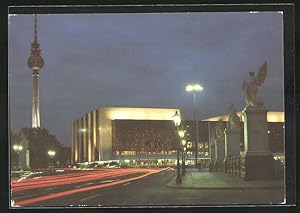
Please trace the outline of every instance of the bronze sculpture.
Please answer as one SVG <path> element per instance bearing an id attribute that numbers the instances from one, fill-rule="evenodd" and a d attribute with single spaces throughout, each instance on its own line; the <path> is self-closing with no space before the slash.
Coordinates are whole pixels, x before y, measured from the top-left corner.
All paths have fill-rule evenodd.
<path id="1" fill-rule="evenodd" d="M 265 62 L 259 69 L 259 70 L 255 76 L 255 73 L 253 72 L 249 72 L 250 78 L 248 81 L 244 80 L 242 87 L 243 90 L 245 95 L 246 103 L 246 107 L 251 106 L 263 106 L 263 101 L 261 97 L 257 97 L 257 95 L 258 87 L 262 85 L 266 77 L 267 71 L 267 62 Z"/>

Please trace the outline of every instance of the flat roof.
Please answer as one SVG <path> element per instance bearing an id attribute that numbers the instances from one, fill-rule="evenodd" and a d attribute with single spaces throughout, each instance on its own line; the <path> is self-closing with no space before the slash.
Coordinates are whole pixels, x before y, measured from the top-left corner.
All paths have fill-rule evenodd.
<path id="1" fill-rule="evenodd" d="M 172 120 L 172 117 L 175 115 L 176 111 L 180 114 L 180 109 L 172 108 L 139 108 L 119 107 L 104 107 L 99 110 L 103 111 L 106 117 L 107 118 L 111 120 L 163 120 Z"/>
<path id="2" fill-rule="evenodd" d="M 269 111 L 271 112 L 267 112 L 267 121 L 270 122 L 283 122 L 285 121 L 284 116 L 284 112 L 279 112 Z M 226 115 L 222 115 L 206 119 L 202 120 L 203 121 L 228 121 L 229 114 L 224 114 Z M 241 119 L 242 115 L 242 112 L 237 112 L 237 114 Z M 242 120 L 243 122 L 243 119 Z"/>

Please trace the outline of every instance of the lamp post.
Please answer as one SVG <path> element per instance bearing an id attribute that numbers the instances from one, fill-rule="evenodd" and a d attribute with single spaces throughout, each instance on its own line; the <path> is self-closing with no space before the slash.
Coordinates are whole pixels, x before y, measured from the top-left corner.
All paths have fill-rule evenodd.
<path id="1" fill-rule="evenodd" d="M 186 89 L 187 92 L 192 92 L 193 94 L 193 102 L 194 114 L 194 118 L 196 133 L 195 150 L 195 166 L 197 169 L 198 159 L 198 137 L 199 139 L 198 130 L 198 124 L 196 112 L 196 93 L 202 91 L 204 88 L 199 84 L 188 84 L 185 89 Z"/>
<path id="2" fill-rule="evenodd" d="M 186 172 L 185 167 L 185 154 L 186 146 L 185 148 L 186 144 L 186 140 L 182 139 L 181 141 L 182 149 L 182 176 L 185 176 L 185 170 Z"/>
<path id="3" fill-rule="evenodd" d="M 176 184 L 181 184 L 182 182 L 180 171 L 179 153 L 180 151 L 180 140 L 177 145 L 178 149 L 177 147 L 177 169 Z M 176 110 L 174 117 L 173 115 L 173 120 L 176 127 L 178 133 L 180 122 L 181 124 L 181 120 L 180 116 Z"/>
<path id="4" fill-rule="evenodd" d="M 12 146 L 14 147 L 13 148 L 15 152 L 16 152 L 18 157 L 17 162 L 17 166 L 16 166 L 19 171 L 20 168 L 20 164 L 19 166 L 20 162 L 20 156 L 19 156 L 21 151 L 23 150 L 23 146 L 21 145 L 16 144 Z"/>
<path id="5" fill-rule="evenodd" d="M 181 173 L 183 177 L 184 175 L 184 163 L 183 156 L 183 152 L 182 147 L 183 149 L 182 143 L 185 133 L 185 131 L 184 130 L 180 130 L 179 129 L 178 134 L 180 138 L 181 144 L 180 145 L 180 149 L 182 153 L 182 157 L 181 155 L 182 159 L 182 165 L 181 166 L 182 170 Z"/>
<path id="6" fill-rule="evenodd" d="M 49 164 L 49 168 L 53 167 L 52 166 L 53 161 L 52 163 L 54 157 L 56 153 L 54 150 L 49 150 L 48 153 L 49 158 L 50 156 Z"/>

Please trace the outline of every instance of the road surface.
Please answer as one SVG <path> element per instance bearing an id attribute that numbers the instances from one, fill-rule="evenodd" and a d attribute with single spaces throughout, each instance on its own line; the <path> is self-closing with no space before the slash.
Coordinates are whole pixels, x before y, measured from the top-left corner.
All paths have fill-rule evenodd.
<path id="1" fill-rule="evenodd" d="M 176 174 L 173 170 L 166 168 L 164 169 L 101 169 L 59 176 L 60 175 L 46 177 L 13 183 L 13 199 L 16 203 L 16 205 L 23 206 L 63 207 L 67 206 L 75 207 L 90 206 L 94 207 L 103 206 L 129 206 L 133 205 L 142 206 L 162 206 L 169 205 L 173 206 L 190 205 L 238 204 L 260 204 L 279 203 L 282 199 L 280 195 L 283 193 L 283 189 L 271 189 L 217 190 L 183 189 L 171 188 L 167 186 Z M 34 180 L 36 181 L 33 185 Z"/>

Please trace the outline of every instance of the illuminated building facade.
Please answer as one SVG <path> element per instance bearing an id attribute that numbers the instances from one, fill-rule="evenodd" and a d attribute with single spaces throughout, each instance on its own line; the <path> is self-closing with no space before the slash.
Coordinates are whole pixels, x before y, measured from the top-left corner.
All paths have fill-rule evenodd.
<path id="1" fill-rule="evenodd" d="M 118 120 L 131 120 L 136 121 L 140 120 L 155 121 L 165 121 L 169 124 L 172 124 L 172 116 L 175 114 L 176 110 L 180 113 L 179 109 L 150 108 L 133 108 L 111 107 L 106 107 L 102 108 L 99 108 L 89 112 L 77 120 L 72 121 L 72 136 L 71 140 L 72 144 L 71 149 L 71 162 L 74 163 L 86 162 L 101 161 L 111 160 L 115 157 L 118 157 L 113 149 L 113 133 Z M 130 150 L 122 150 L 126 152 Z"/>
<path id="2" fill-rule="evenodd" d="M 94 110 L 77 119 L 72 122 L 72 132 L 71 163 L 77 163 L 112 160 L 118 160 L 137 163 L 141 162 L 152 161 L 175 164 L 176 160 L 176 152 L 178 144 L 178 136 L 171 117 L 176 113 L 176 109 L 180 113 L 180 109 L 146 108 L 133 108 L 111 107 L 107 107 Z M 224 115 L 204 120 L 198 122 L 199 141 L 198 146 L 198 160 L 204 165 L 208 165 L 210 160 L 209 140 L 209 128 L 214 126 L 217 122 L 221 121 L 226 122 L 228 118 Z M 268 112 L 269 139 L 272 151 L 275 153 L 284 153 L 284 122 L 283 113 L 279 112 Z M 182 120 L 180 128 L 186 132 L 184 138 L 187 142 L 186 151 L 186 158 L 187 164 L 193 165 L 195 157 L 194 154 L 195 147 L 193 146 L 196 136 L 195 124 L 193 120 Z M 243 132 L 241 132 L 241 150 L 243 150 Z"/>
<path id="3" fill-rule="evenodd" d="M 158 156 L 165 155 L 169 156 L 171 154 L 177 149 L 177 143 L 178 139 L 176 138 L 174 125 L 172 120 L 114 120 L 112 121 L 113 141 L 112 139 L 113 147 L 113 158 L 128 157 L 135 157 L 137 158 L 147 156 L 152 158 L 154 155 Z"/>

